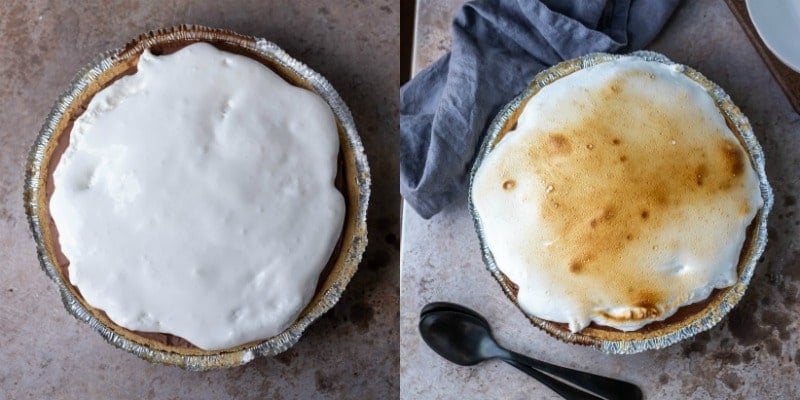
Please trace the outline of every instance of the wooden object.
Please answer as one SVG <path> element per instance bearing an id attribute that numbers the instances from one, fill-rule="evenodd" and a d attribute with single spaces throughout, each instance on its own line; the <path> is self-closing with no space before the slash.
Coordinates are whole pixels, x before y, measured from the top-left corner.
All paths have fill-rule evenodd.
<path id="1" fill-rule="evenodd" d="M 800 73 L 794 71 L 780 61 L 766 46 L 758 34 L 751 20 L 744 0 L 724 0 L 763 60 L 792 105 L 795 111 L 800 112 Z"/>

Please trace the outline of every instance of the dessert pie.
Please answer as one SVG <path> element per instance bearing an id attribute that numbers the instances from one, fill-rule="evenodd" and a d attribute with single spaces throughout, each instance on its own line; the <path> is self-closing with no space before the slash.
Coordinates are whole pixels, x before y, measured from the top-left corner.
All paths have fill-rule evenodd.
<path id="1" fill-rule="evenodd" d="M 618 352 L 647 349 L 646 340 L 679 331 L 711 313 L 737 283 L 746 283 L 763 244 L 761 228 L 771 200 L 762 165 L 753 162 L 762 156 L 748 125 L 736 124 L 716 103 L 704 81 L 680 65 L 634 56 L 612 56 L 582 68 L 574 61 L 553 68 L 557 71 L 574 69 L 555 78 L 551 70 L 536 79 L 551 79 L 540 88 L 535 85 L 496 124 L 499 130 L 488 139 L 474 170 L 471 199 L 481 238 L 489 254 L 489 265 L 518 306 L 546 330 L 570 341 L 589 344 L 614 343 L 606 350 Z"/>
<path id="2" fill-rule="evenodd" d="M 62 288 L 68 308 L 97 327 L 108 340 L 151 360 L 199 369 L 240 364 L 259 354 L 274 354 L 292 346 L 307 325 L 334 304 L 357 267 L 366 242 L 365 213 L 369 189 L 368 167 L 348 109 L 325 80 L 265 41 L 211 28 L 184 26 L 142 36 L 83 76 L 49 119 L 32 153 L 26 198 L 43 265 Z"/>

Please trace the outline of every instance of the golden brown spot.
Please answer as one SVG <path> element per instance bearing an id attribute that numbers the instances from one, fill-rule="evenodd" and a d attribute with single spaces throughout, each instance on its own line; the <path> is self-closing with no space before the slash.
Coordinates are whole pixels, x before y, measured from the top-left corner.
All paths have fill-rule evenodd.
<path id="1" fill-rule="evenodd" d="M 610 89 L 614 94 L 619 94 L 622 90 L 622 89 L 618 82 L 617 84 L 616 82 L 611 84 Z"/>
<path id="2" fill-rule="evenodd" d="M 703 186 L 704 181 L 705 177 L 708 173 L 708 169 L 706 165 L 704 164 L 700 164 L 694 171 L 694 176 L 695 182 L 697 186 Z"/>
<path id="3" fill-rule="evenodd" d="M 625 239 L 629 241 L 633 240 L 633 235 L 631 234 L 627 234 L 625 237 Z"/>
<path id="4" fill-rule="evenodd" d="M 628 157 L 624 155 L 623 155 L 619 157 L 619 161 L 624 163 L 625 162 L 628 160 Z"/>
<path id="5" fill-rule="evenodd" d="M 666 206 L 670 204 L 668 191 L 664 187 L 659 186 L 652 188 L 646 194 L 646 199 L 647 203 L 653 203 L 659 206 Z"/>
<path id="6" fill-rule="evenodd" d="M 642 292 L 638 294 L 639 299 L 633 303 L 633 306 L 647 308 L 654 307 L 658 300 L 658 296 L 657 296 L 650 292 Z"/>
<path id="7" fill-rule="evenodd" d="M 742 216 L 746 216 L 750 214 L 751 210 L 749 205 L 747 202 L 743 202 L 740 207 L 740 213 Z"/>
<path id="8" fill-rule="evenodd" d="M 609 205 L 604 207 L 600 213 L 590 220 L 590 226 L 595 229 L 599 224 L 605 221 L 608 221 L 614 218 L 614 211 L 612 206 Z"/>
<path id="9" fill-rule="evenodd" d="M 571 153 L 572 147 L 570 142 L 564 135 L 560 134 L 554 134 L 549 136 L 546 146 L 547 153 L 554 156 L 565 156 Z"/>
<path id="10" fill-rule="evenodd" d="M 583 263 L 580 261 L 573 261 L 569 263 L 569 272 L 575 274 L 576 274 L 580 273 L 583 269 Z"/>
<path id="11" fill-rule="evenodd" d="M 510 180 L 506 180 L 502 185 L 503 189 L 507 190 L 511 190 L 514 189 L 516 184 L 514 180 L 508 179 Z"/>
<path id="12" fill-rule="evenodd" d="M 733 176 L 740 176 L 744 171 L 744 156 L 738 145 L 730 142 L 731 141 L 726 141 L 721 148 L 728 172 Z"/>
<path id="13" fill-rule="evenodd" d="M 606 312 L 600 313 L 604 318 L 611 321 L 620 322 L 635 321 L 654 318 L 658 317 L 661 313 L 657 305 L 663 301 L 660 296 L 650 292 L 641 292 L 637 294 L 632 288 L 628 287 L 626 291 L 631 297 L 631 308 L 625 315 L 612 315 Z"/>
<path id="14" fill-rule="evenodd" d="M 619 145 L 621 142 L 619 138 L 615 138 L 612 140 L 612 144 L 615 145 Z"/>
<path id="15" fill-rule="evenodd" d="M 617 323 L 622 323 L 634 320 L 637 320 L 634 316 L 633 312 L 629 311 L 626 315 L 619 316 L 610 314 L 604 311 L 600 311 L 600 315 L 605 319 L 612 322 Z"/>
<path id="16" fill-rule="evenodd" d="M 641 218 L 644 220 L 648 219 L 649 216 L 649 212 L 646 210 L 645 210 L 640 213 Z"/>

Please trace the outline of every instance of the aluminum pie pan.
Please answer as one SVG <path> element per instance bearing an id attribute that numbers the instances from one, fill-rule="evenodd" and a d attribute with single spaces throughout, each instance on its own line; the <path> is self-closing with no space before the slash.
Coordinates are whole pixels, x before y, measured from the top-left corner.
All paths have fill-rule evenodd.
<path id="1" fill-rule="evenodd" d="M 330 83 L 321 75 L 289 55 L 276 45 L 264 39 L 241 35 L 227 30 L 194 25 L 182 25 L 143 34 L 123 47 L 106 52 L 80 71 L 50 111 L 29 153 L 23 192 L 25 210 L 36 245 L 38 258 L 44 271 L 57 285 L 65 308 L 78 319 L 87 323 L 110 343 L 150 362 L 177 366 L 189 370 L 203 370 L 243 365 L 258 356 L 270 356 L 283 352 L 295 344 L 309 325 L 336 304 L 357 269 L 367 244 L 366 216 L 371 184 L 368 162 L 350 110 Z M 50 240 L 50 217 L 47 205 L 46 182 L 48 178 L 49 164 L 59 137 L 80 113 L 79 107 L 107 84 L 120 77 L 126 65 L 134 64 L 145 48 L 179 46 L 201 41 L 210 43 L 225 50 L 233 49 L 260 61 L 291 83 L 317 93 L 329 104 L 336 118 L 340 141 L 340 157 L 339 170 L 343 181 L 342 190 L 346 204 L 346 214 L 338 249 L 332 257 L 328 273 L 321 276 L 317 292 L 295 322 L 280 334 L 270 338 L 218 351 L 208 351 L 197 348 L 186 348 L 156 342 L 121 328 L 86 303 L 64 276 Z"/>
<path id="2" fill-rule="evenodd" d="M 674 62 L 662 54 L 650 51 L 638 51 L 625 55 L 594 53 L 560 63 L 537 74 L 527 88 L 502 108 L 490 124 L 476 157 L 470 174 L 469 207 L 478 236 L 483 259 L 487 269 L 498 282 L 506 295 L 529 320 L 533 325 L 554 337 L 565 342 L 590 346 L 609 354 L 632 354 L 644 351 L 664 348 L 709 329 L 718 323 L 741 300 L 767 243 L 767 218 L 774 202 L 774 196 L 766 176 L 764 154 L 748 120 L 723 89 L 692 68 Z M 689 78 L 701 85 L 712 98 L 736 137 L 746 150 L 759 182 L 759 187 L 764 203 L 750 224 L 737 269 L 738 279 L 731 287 L 714 291 L 708 299 L 695 305 L 681 307 L 692 310 L 676 315 L 684 314 L 677 320 L 669 318 L 663 323 L 652 323 L 635 332 L 624 332 L 614 329 L 591 326 L 578 333 L 572 333 L 562 324 L 542 319 L 524 312 L 517 302 L 515 286 L 499 268 L 487 243 L 481 218 L 475 207 L 472 190 L 476 173 L 485 158 L 511 128 L 529 99 L 545 86 L 576 71 L 606 62 L 627 58 L 634 57 L 645 61 L 656 62 L 672 66 Z"/>

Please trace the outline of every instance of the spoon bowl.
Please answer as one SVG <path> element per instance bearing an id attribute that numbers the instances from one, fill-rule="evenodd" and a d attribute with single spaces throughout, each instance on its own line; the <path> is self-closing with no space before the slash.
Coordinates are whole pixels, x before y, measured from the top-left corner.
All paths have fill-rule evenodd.
<path id="1" fill-rule="evenodd" d="M 424 341 L 439 355 L 459 365 L 468 366 L 477 364 L 485 360 L 495 357 L 498 347 L 491 334 L 489 326 L 483 321 L 470 315 L 450 310 L 439 310 L 422 317 L 420 323 L 420 331 L 427 332 L 422 335 Z"/>

